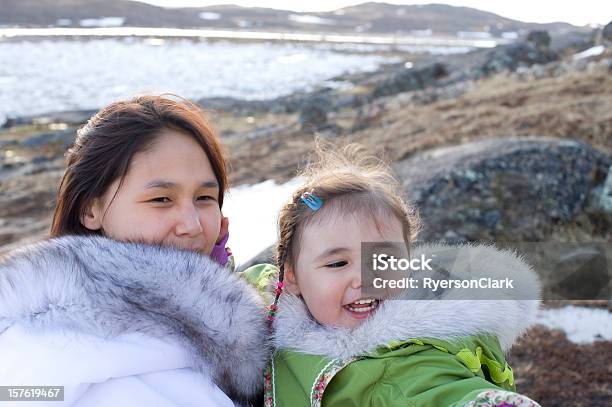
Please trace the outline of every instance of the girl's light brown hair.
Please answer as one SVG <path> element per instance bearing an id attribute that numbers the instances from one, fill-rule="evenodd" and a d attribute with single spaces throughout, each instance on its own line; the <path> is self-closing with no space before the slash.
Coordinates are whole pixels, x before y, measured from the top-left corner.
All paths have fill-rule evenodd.
<path id="1" fill-rule="evenodd" d="M 88 230 L 81 223 L 81 215 L 92 200 L 103 196 L 111 184 L 118 179 L 120 189 L 135 154 L 146 151 L 164 129 L 178 130 L 192 137 L 201 147 L 207 155 L 219 186 L 218 206 L 222 207 L 224 194 L 228 186 L 225 153 L 215 132 L 204 113 L 198 106 L 187 100 L 173 95 L 148 95 L 110 104 L 102 109 L 89 120 L 87 124 L 78 130 L 74 146 L 67 151 L 67 168 L 60 184 L 50 235 L 54 237 L 70 234 L 97 234 L 101 232 Z"/>
<path id="2" fill-rule="evenodd" d="M 305 178 L 304 184 L 294 192 L 289 202 L 281 209 L 279 217 L 279 236 L 276 248 L 276 261 L 280 271 L 279 280 L 283 282 L 285 265 L 290 265 L 294 270 L 299 254 L 300 241 L 304 229 L 312 222 L 324 222 L 334 216 L 350 214 L 358 214 L 367 216 L 374 220 L 378 228 L 382 222 L 392 216 L 401 222 L 404 241 L 407 246 L 415 239 L 421 225 L 416 210 L 403 199 L 402 194 L 403 187 L 392 174 L 389 166 L 378 158 L 366 152 L 364 147 L 356 144 L 350 144 L 342 148 L 338 148 L 329 143 L 318 140 L 315 146 L 315 161 L 306 167 L 299 175 Z M 322 207 L 314 212 L 300 198 L 307 191 L 322 200 Z"/>

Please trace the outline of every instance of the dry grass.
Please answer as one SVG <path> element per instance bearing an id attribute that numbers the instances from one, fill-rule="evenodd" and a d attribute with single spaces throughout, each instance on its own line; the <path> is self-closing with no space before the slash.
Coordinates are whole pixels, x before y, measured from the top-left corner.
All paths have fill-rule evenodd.
<path id="1" fill-rule="evenodd" d="M 339 135 L 322 134 L 340 141 L 356 141 L 372 148 L 373 152 L 384 154 L 391 160 L 400 160 L 422 150 L 443 145 L 452 145 L 485 138 L 516 136 L 551 136 L 581 140 L 601 149 L 612 151 L 612 76 L 602 69 L 593 71 L 574 72 L 558 77 L 522 80 L 513 75 L 501 74 L 475 83 L 470 90 L 460 97 L 423 105 L 407 102 L 399 95 L 363 108 L 370 117 L 367 128 L 354 132 L 350 130 L 357 119 L 356 109 L 349 109 L 333 114 L 342 130 Z M 233 163 L 233 184 L 251 183 L 271 178 L 285 180 L 293 176 L 297 167 L 303 162 L 312 146 L 313 135 L 299 131 L 297 117 L 288 115 L 274 116 L 254 116 L 255 121 L 250 127 L 244 124 L 245 118 L 220 117 L 219 126 L 222 133 L 239 134 L 274 124 L 280 129 L 260 138 L 229 137 L 225 140 Z"/>

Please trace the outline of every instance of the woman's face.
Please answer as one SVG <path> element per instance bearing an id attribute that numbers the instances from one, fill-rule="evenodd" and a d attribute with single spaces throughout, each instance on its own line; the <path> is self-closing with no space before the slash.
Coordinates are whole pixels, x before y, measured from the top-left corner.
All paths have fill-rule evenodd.
<path id="1" fill-rule="evenodd" d="M 132 159 L 130 167 L 121 187 L 118 180 L 112 183 L 102 198 L 92 203 L 81 218 L 83 225 L 92 230 L 101 230 L 104 235 L 120 241 L 135 241 L 174 246 L 199 252 L 208 255 L 219 237 L 222 217 L 218 202 L 219 194 L 219 186 L 208 158 L 201 146 L 190 136 L 176 130 L 164 129 L 149 149 L 135 155 Z"/>

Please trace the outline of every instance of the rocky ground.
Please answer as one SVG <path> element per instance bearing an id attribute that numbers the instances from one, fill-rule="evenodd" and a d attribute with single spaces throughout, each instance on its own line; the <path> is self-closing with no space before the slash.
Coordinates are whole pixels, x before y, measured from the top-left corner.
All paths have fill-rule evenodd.
<path id="1" fill-rule="evenodd" d="M 568 341 L 563 332 L 536 326 L 512 348 L 508 360 L 513 369 L 518 391 L 528 395 L 543 406 L 608 406 L 612 397 L 612 344 L 608 341 L 599 341 L 589 345 L 579 345 Z"/>
<path id="2" fill-rule="evenodd" d="M 598 55 L 578 59 L 571 56 L 595 43 L 575 41 L 555 49 L 544 37 L 535 35 L 530 42 L 443 60 L 422 59 L 409 68 L 403 65 L 388 67 L 374 74 L 342 77 L 355 85 L 347 91 L 325 89 L 266 102 L 245 102 L 222 99 L 200 101 L 209 110 L 232 160 L 232 185 L 249 184 L 271 179 L 284 182 L 295 175 L 296 169 L 305 164 L 315 136 L 338 142 L 359 142 L 392 163 L 410 198 L 419 207 L 424 225 L 422 238 L 455 241 L 488 240 L 504 241 L 519 240 L 578 242 L 595 240 L 609 242 L 612 235 L 612 49 L 609 45 Z M 0 132 L 0 253 L 44 236 L 48 229 L 54 198 L 63 169 L 63 153 L 73 140 L 75 130 L 92 112 L 73 112 L 44 117 L 12 119 Z M 535 326 L 509 354 L 519 390 L 546 405 L 604 406 L 612 397 L 612 343 L 604 341 L 582 346 L 568 341 L 563 333 Z M 587 306 L 608 306 L 604 300 Z"/>

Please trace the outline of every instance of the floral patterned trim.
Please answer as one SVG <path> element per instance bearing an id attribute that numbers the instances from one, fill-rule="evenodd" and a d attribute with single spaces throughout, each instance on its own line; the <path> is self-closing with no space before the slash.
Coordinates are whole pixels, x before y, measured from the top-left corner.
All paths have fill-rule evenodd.
<path id="1" fill-rule="evenodd" d="M 264 407 L 275 407 L 274 384 L 274 359 L 273 357 L 270 363 L 269 363 L 264 372 Z"/>
<path id="2" fill-rule="evenodd" d="M 358 358 L 355 358 L 344 361 L 340 361 L 336 359 L 331 361 L 320 371 L 312 385 L 310 398 L 312 407 L 320 407 L 322 399 L 323 393 L 331 380 L 339 371 Z M 264 371 L 264 407 L 276 407 L 275 392 L 275 374 L 274 357 L 272 357 L 270 362 Z"/>
<path id="3" fill-rule="evenodd" d="M 320 407 L 322 402 L 323 394 L 326 388 L 332 379 L 339 371 L 358 358 L 354 358 L 345 361 L 341 361 L 336 359 L 333 360 L 324 367 L 315 379 L 311 391 L 310 399 L 311 407 Z"/>
<path id="4" fill-rule="evenodd" d="M 500 390 L 487 390 L 477 395 L 476 399 L 464 404 L 464 407 L 542 407 L 538 403 L 523 395 L 517 393 Z"/>

